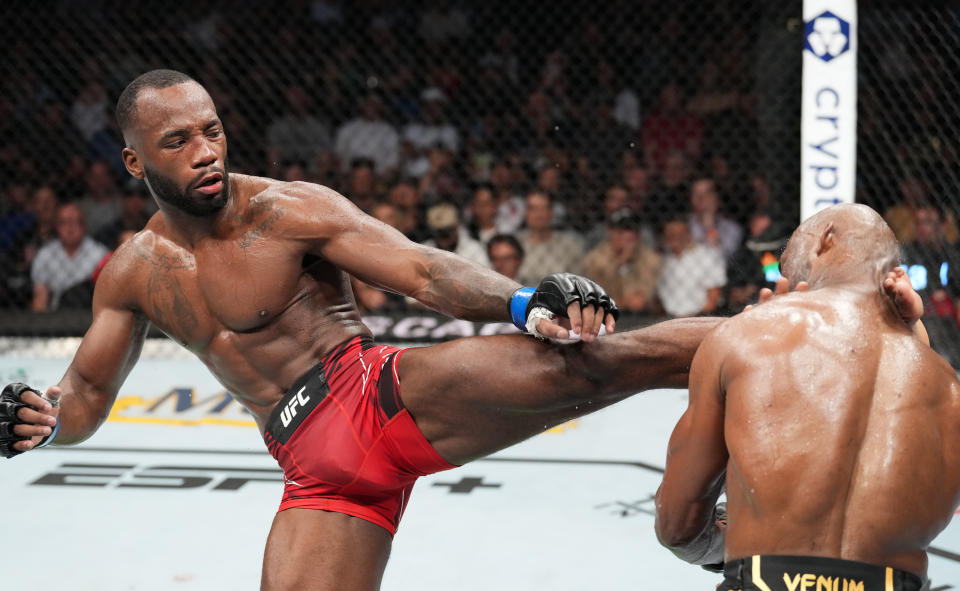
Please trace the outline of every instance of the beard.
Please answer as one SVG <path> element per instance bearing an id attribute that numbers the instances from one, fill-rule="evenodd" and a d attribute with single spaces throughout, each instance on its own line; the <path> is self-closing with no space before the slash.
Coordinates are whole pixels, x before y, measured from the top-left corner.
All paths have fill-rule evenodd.
<path id="1" fill-rule="evenodd" d="M 146 184 L 157 200 L 164 202 L 189 215 L 197 217 L 209 217 L 214 215 L 224 208 L 228 202 L 230 185 L 226 166 L 222 169 L 213 167 L 205 171 L 200 178 L 212 172 L 219 172 L 223 175 L 222 182 L 223 188 L 217 196 L 207 199 L 193 199 L 189 195 L 195 182 L 199 181 L 199 177 L 190 182 L 185 190 L 181 190 L 173 180 L 145 166 L 143 170 Z"/>

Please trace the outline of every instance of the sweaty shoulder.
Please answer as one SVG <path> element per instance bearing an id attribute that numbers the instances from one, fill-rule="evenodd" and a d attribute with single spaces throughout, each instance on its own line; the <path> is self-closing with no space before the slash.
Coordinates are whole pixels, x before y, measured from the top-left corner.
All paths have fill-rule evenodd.
<path id="1" fill-rule="evenodd" d="M 315 239 L 322 236 L 325 230 L 332 232 L 339 226 L 361 215 L 361 211 L 350 201 L 334 190 L 322 185 L 302 181 L 288 182 L 246 176 L 244 182 L 249 190 L 249 197 L 241 210 L 238 221 L 242 225 L 268 230 L 268 226 L 275 226 L 287 238 Z"/>
<path id="2" fill-rule="evenodd" d="M 773 346 L 780 348 L 791 343 L 797 344 L 814 328 L 830 321 L 835 311 L 802 294 L 792 294 L 780 297 L 730 318 L 718 326 L 709 336 L 705 343 L 714 343 L 713 346 L 724 348 L 744 359 L 756 358 L 756 352 L 767 351 Z"/>

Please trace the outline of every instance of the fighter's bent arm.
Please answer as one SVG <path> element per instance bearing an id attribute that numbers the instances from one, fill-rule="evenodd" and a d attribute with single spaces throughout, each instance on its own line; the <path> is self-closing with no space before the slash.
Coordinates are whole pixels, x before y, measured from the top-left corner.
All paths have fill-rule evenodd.
<path id="1" fill-rule="evenodd" d="M 724 396 L 720 384 L 721 355 L 717 345 L 717 329 L 706 337 L 695 355 L 690 371 L 689 388 L 689 406 L 677 424 L 669 442 L 666 466 L 662 483 L 656 494 L 656 509 L 655 528 L 659 540 L 680 558 L 690 563 L 703 565 L 722 563 L 724 558 L 724 545 L 722 532 L 713 519 L 714 506 L 723 487 L 728 456 L 724 438 Z"/>
<path id="2" fill-rule="evenodd" d="M 47 390 L 47 397 L 60 396 L 61 405 L 59 410 L 60 428 L 53 445 L 78 443 L 91 436 L 107 417 L 121 385 L 139 357 L 149 324 L 143 315 L 129 308 L 125 308 L 119 295 L 122 285 L 108 264 L 97 283 L 93 305 L 93 320 L 64 376 L 58 384 Z"/>
<path id="3" fill-rule="evenodd" d="M 459 318 L 476 321 L 501 321 L 508 318 L 508 303 L 512 294 L 520 285 L 492 270 L 466 260 L 451 253 L 412 242 L 397 230 L 364 214 L 344 197 L 329 189 L 320 188 L 325 205 L 324 218 L 312 229 L 309 216 L 301 226 L 305 235 L 321 236 L 316 252 L 366 283 L 391 291 L 412 297 L 435 310 Z"/>

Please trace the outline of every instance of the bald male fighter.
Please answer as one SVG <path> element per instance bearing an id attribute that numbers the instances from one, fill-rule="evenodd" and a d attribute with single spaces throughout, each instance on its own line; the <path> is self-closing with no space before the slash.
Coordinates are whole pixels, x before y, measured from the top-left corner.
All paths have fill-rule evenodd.
<path id="1" fill-rule="evenodd" d="M 898 243 L 880 215 L 863 205 L 838 205 L 807 219 L 794 233 L 782 257 L 783 273 L 792 281 L 808 281 L 811 291 L 785 296 L 726 321 L 705 338 L 691 367 L 689 406 L 671 436 L 664 479 L 656 497 L 656 532 L 662 543 L 687 562 L 705 565 L 725 563 L 722 590 L 917 590 L 923 585 L 927 567 L 926 547 L 949 522 L 960 499 L 960 384 L 952 367 L 909 331 L 882 292 L 881 280 L 898 265 Z M 725 485 L 727 525 L 716 518 L 714 504 Z"/>
<path id="2" fill-rule="evenodd" d="M 412 243 L 395 230 L 366 215 L 334 190 L 308 183 L 287 183 L 228 172 L 225 129 L 205 88 L 182 73 L 164 70 L 148 72 L 131 83 L 118 100 L 117 117 L 126 142 L 122 155 L 129 174 L 144 179 L 161 209 L 137 236 L 117 249 L 96 283 L 93 321 L 62 380 L 41 398 L 22 385 L 7 387 L 0 402 L 0 436 L 4 454 L 28 451 L 43 441 L 69 445 L 87 439 L 105 419 L 123 382 L 137 360 L 150 322 L 195 354 L 254 416 L 269 449 L 284 470 L 286 491 L 267 542 L 262 579 L 263 589 L 378 589 L 394 533 L 416 478 L 482 457 L 567 420 L 651 387 L 685 385 L 689 364 L 702 337 L 719 319 L 680 320 L 638 331 L 595 339 L 602 324 L 613 332 L 615 306 L 596 284 L 562 274 L 543 282 L 536 291 L 443 251 Z M 356 308 L 347 273 L 367 283 L 416 298 L 433 309 L 467 320 L 509 320 L 554 338 L 580 332 L 584 343 L 562 347 L 522 335 L 471 338 L 407 351 L 374 343 Z M 535 316 L 537 306 L 570 318 L 565 326 Z"/>

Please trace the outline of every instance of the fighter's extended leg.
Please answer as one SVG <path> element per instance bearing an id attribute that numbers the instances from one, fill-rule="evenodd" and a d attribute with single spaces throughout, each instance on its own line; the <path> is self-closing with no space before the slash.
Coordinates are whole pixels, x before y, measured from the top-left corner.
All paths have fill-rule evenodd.
<path id="1" fill-rule="evenodd" d="M 408 351 L 400 360 L 399 371 L 402 399 L 421 431 L 442 457 L 457 465 L 489 454 L 571 418 L 586 414 L 643 390 L 660 387 L 686 387 L 690 362 L 704 335 L 724 319 L 718 318 L 692 318 L 668 321 L 642 329 L 603 337 L 595 342 L 572 345 L 550 345 L 522 335 L 469 338 Z"/>
<path id="2" fill-rule="evenodd" d="M 276 514 L 266 546 L 261 585 L 262 591 L 334 591 L 347 589 L 359 591 L 378 591 L 390 551 L 391 535 L 383 528 L 361 519 L 342 514 L 318 510 L 293 508 Z"/>

